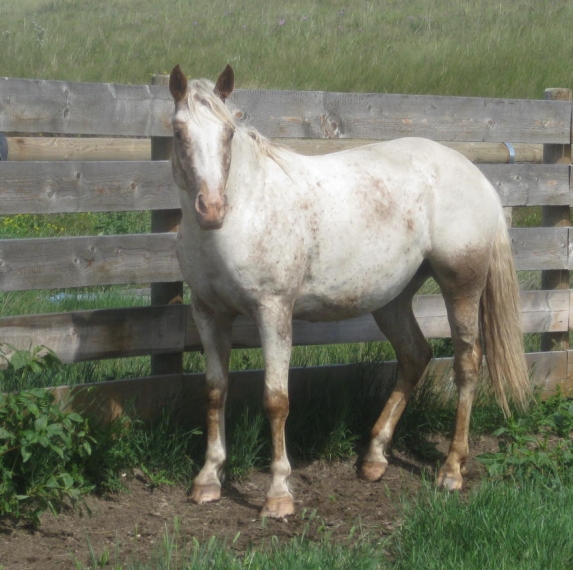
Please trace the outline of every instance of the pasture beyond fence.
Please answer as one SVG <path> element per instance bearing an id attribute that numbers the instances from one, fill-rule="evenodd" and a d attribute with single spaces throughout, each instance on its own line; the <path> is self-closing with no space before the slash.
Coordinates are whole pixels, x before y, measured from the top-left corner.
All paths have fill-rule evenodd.
<path id="1" fill-rule="evenodd" d="M 0 291 L 65 288 L 126 284 L 151 285 L 151 306 L 145 307 L 0 317 L 0 342 L 22 349 L 41 344 L 53 349 L 64 362 L 152 355 L 152 373 L 159 378 L 105 383 L 113 401 L 137 395 L 151 408 L 190 384 L 190 378 L 181 375 L 182 352 L 201 348 L 188 307 L 179 303 L 183 288 L 175 254 L 176 229 L 179 217 L 178 196 L 169 164 L 172 100 L 160 77 L 153 85 L 130 86 L 0 78 L 0 131 L 8 136 L 9 160 L 0 162 L 0 215 L 152 210 L 152 233 L 133 235 L 11 239 L 0 240 Z M 549 89 L 542 100 L 520 100 L 375 94 L 239 90 L 233 94 L 234 103 L 241 109 L 241 118 L 268 136 L 305 153 L 327 152 L 374 141 L 417 135 L 446 143 L 475 161 L 497 189 L 505 208 L 542 206 L 543 227 L 510 229 L 517 270 L 542 271 L 542 289 L 522 291 L 522 312 L 524 333 L 542 333 L 542 352 L 527 354 L 535 383 L 550 392 L 559 384 L 565 391 L 573 390 L 573 351 L 569 350 L 572 304 L 569 275 L 573 262 L 570 211 L 573 188 L 571 177 L 572 116 L 571 90 Z M 293 344 L 314 345 L 385 340 L 370 315 L 340 323 L 294 323 Z M 426 336 L 436 338 L 450 337 L 445 308 L 440 295 L 419 295 L 415 300 L 415 313 Z M 246 319 L 238 319 L 234 328 L 234 347 L 259 347 L 257 327 Z M 356 367 L 319 371 L 336 376 L 356 374 Z M 292 376 L 305 379 L 318 371 L 298 371 Z M 447 369 L 447 360 L 433 363 L 435 372 Z M 242 373 L 239 377 L 260 378 L 260 373 Z"/>

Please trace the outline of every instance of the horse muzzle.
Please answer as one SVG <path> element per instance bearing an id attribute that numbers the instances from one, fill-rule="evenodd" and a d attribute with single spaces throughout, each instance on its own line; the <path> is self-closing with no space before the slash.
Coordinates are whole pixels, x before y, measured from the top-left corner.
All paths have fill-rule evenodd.
<path id="1" fill-rule="evenodd" d="M 227 201 L 225 196 L 207 197 L 202 193 L 198 193 L 195 202 L 195 213 L 197 221 L 202 230 L 214 230 L 222 227 L 226 213 L 228 209 Z"/>

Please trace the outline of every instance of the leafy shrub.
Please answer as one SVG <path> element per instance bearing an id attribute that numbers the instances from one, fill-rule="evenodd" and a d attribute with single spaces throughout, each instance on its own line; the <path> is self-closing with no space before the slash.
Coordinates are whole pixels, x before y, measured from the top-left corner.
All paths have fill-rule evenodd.
<path id="1" fill-rule="evenodd" d="M 528 416 L 509 420 L 507 426 L 495 431 L 494 435 L 500 437 L 498 452 L 482 454 L 476 458 L 485 465 L 491 477 L 502 479 L 510 479 L 518 483 L 534 482 L 549 487 L 573 484 L 573 442 L 571 436 L 573 429 L 573 399 L 565 398 L 560 391 L 546 400 L 541 400 Z"/>
<path id="2" fill-rule="evenodd" d="M 36 346 L 28 350 L 19 350 L 8 344 L 0 344 L 0 361 L 4 366 L 4 370 L 0 371 L 0 391 L 6 392 L 11 391 L 20 390 L 28 387 L 28 379 L 31 375 L 45 373 L 49 371 L 55 372 L 62 367 L 62 363 L 56 354 L 50 349 L 42 345 Z"/>
<path id="3" fill-rule="evenodd" d="M 81 505 L 82 496 L 94 488 L 84 479 L 82 463 L 91 453 L 94 440 L 89 436 L 87 421 L 78 414 L 64 411 L 54 400 L 54 395 L 44 390 L 37 389 L 15 394 L 0 395 L 0 515 L 7 515 L 27 520 L 35 525 L 39 524 L 39 515 L 47 509 L 56 514 L 67 501 L 75 506 Z"/>

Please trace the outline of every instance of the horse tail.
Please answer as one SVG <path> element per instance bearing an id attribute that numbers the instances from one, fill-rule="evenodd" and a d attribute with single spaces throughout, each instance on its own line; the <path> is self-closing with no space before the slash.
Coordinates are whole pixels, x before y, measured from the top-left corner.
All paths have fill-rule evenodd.
<path id="1" fill-rule="evenodd" d="M 485 286 L 480 303 L 480 320 L 481 336 L 490 378 L 496 399 L 506 416 L 510 414 L 507 395 L 520 409 L 525 410 L 531 398 L 531 388 L 524 350 L 521 322 L 521 310 L 519 290 L 508 231 L 502 214 L 493 246 L 492 257 Z"/>

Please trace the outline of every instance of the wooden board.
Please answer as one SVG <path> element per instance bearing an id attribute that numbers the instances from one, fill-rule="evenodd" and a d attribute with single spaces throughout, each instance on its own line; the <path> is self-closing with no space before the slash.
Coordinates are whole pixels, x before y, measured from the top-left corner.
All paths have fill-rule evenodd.
<path id="1" fill-rule="evenodd" d="M 11 161 L 55 161 L 59 160 L 90 161 L 98 160 L 105 161 L 141 161 L 151 159 L 150 138 L 135 138 L 75 137 L 71 138 L 59 137 L 29 136 L 31 137 L 7 137 Z M 475 163 L 510 163 L 510 150 L 504 143 L 456 142 L 439 141 L 444 145 L 456 150 Z M 353 148 L 377 141 L 361 139 L 275 139 L 278 143 L 288 146 L 297 152 L 307 155 L 319 155 Z M 514 163 L 541 163 L 543 158 L 542 144 L 513 143 Z"/>
<path id="2" fill-rule="evenodd" d="M 179 191 L 174 182 L 169 161 L 120 162 L 60 161 L 31 162 L 0 161 L 0 215 L 81 212 L 175 209 L 179 207 Z M 554 205 L 569 205 L 570 199 L 569 180 L 569 165 L 514 164 L 510 165 L 478 165 L 492 183 L 500 195 L 504 206 Z"/>
<path id="3" fill-rule="evenodd" d="M 87 161 L 27 162 L 0 162 L 0 215 L 15 214 L 113 211 L 148 210 L 179 208 L 179 194 L 173 179 L 170 161 L 122 162 L 91 162 Z"/>
<path id="4" fill-rule="evenodd" d="M 555 101 L 512 100 L 414 95 L 273 91 L 239 91 L 233 95 L 233 100 L 244 113 L 244 118 L 268 137 L 389 139 L 411 136 L 419 136 L 441 141 L 547 143 L 557 139 L 565 144 L 570 140 L 571 103 L 562 102 L 559 107 L 539 104 L 559 103 Z"/>
<path id="5" fill-rule="evenodd" d="M 188 306 L 168 305 L 125 309 L 80 311 L 62 313 L 5 317 L 0 319 L 0 340 L 19 349 L 27 349 L 33 346 L 44 345 L 54 350 L 65 363 L 101 359 L 197 350 L 202 348 Z M 385 340 L 371 316 L 367 315 L 356 319 L 331 323 L 311 323 L 295 320 L 293 324 L 293 345 L 317 345 Z M 524 332 L 568 331 L 570 318 L 570 291 L 522 291 L 522 317 Z M 425 335 L 434 338 L 447 338 L 450 334 L 444 303 L 440 295 L 416 296 L 414 303 L 415 314 Z M 238 317 L 233 330 L 233 347 L 259 348 L 260 342 L 257 327 L 247 317 Z"/>
<path id="6" fill-rule="evenodd" d="M 507 145 L 503 143 L 437 141 L 442 144 L 459 152 L 475 163 L 495 163 L 506 164 L 510 163 L 510 153 Z M 341 151 L 373 143 L 378 141 L 371 139 L 279 139 L 274 140 L 304 155 L 318 155 Z M 512 143 L 515 163 L 541 163 L 543 158 L 542 145 L 523 143 Z"/>
<path id="7" fill-rule="evenodd" d="M 34 133 L 70 135 L 139 136 L 166 135 L 171 129 L 170 121 L 173 108 L 173 103 L 166 88 L 143 85 L 134 86 L 130 85 L 85 83 L 57 81 L 0 78 L 0 131 L 7 133 Z"/>
<path id="8" fill-rule="evenodd" d="M 181 281 L 182 277 L 178 267 L 175 252 L 176 234 L 172 233 L 134 235 L 0 240 L 0 291 L 6 291 L 138 283 Z M 510 230 L 517 270 L 567 269 L 570 263 L 569 228 L 517 228 Z"/>
<path id="9" fill-rule="evenodd" d="M 139 418 L 145 421 L 158 421 L 167 407 L 172 417 L 203 426 L 205 419 L 205 382 L 203 374 L 173 375 L 139 378 L 73 386 L 63 386 L 52 389 L 58 400 L 67 399 L 73 394 L 72 409 L 94 414 L 103 421 L 110 421 L 119 416 L 127 408 Z M 289 395 L 292 406 L 301 398 L 305 398 L 311 389 L 322 389 L 325 394 L 334 393 L 350 381 L 359 389 L 369 386 L 371 394 L 380 394 L 382 384 L 394 382 L 397 371 L 396 361 L 380 363 L 298 368 L 291 368 L 289 375 Z M 539 387 L 542 396 L 550 396 L 559 387 L 565 395 L 573 395 L 573 378 L 572 371 L 573 354 L 570 350 L 546 353 L 532 353 L 526 355 L 533 384 Z M 227 406 L 241 405 L 246 401 L 263 410 L 262 402 L 264 375 L 262 370 L 230 372 Z M 428 376 L 445 395 L 452 392 L 452 359 L 434 359 L 430 365 Z"/>
<path id="10" fill-rule="evenodd" d="M 483 174 L 488 178 L 498 193 L 504 206 L 531 206 L 554 205 L 569 205 L 571 200 L 570 186 L 570 165 L 516 164 L 480 164 L 478 166 Z"/>
<path id="11" fill-rule="evenodd" d="M 510 228 L 510 235 L 515 258 L 516 270 L 523 270 L 565 269 L 569 267 L 570 236 L 569 228 L 539 228 Z"/>
<path id="12" fill-rule="evenodd" d="M 75 137 L 71 138 L 61 137 L 27 136 L 29 137 L 8 137 L 9 153 L 9 161 L 60 161 L 64 160 L 85 161 L 139 161 L 150 160 L 150 138 L 113 138 L 101 137 L 95 138 Z M 521 154 L 516 149 L 516 158 Z"/>
<path id="13" fill-rule="evenodd" d="M 74 287 L 97 285 L 148 283 L 158 281 L 182 281 L 175 254 L 176 233 L 134 235 L 39 239 L 0 240 L 0 291 Z"/>
<path id="14" fill-rule="evenodd" d="M 42 345 L 51 348 L 63 362 L 78 362 L 103 359 L 169 353 L 175 351 L 183 351 L 183 333 L 187 311 L 181 306 L 171 305 L 112 310 L 99 310 L 7 317 L 0 319 L 0 337 L 3 342 L 19 349 L 28 349 L 32 346 Z"/>
<path id="15" fill-rule="evenodd" d="M 257 128 L 267 137 L 389 139 L 415 135 L 439 140 L 481 142 L 512 142 L 569 144 L 571 140 L 571 103 L 560 101 L 520 100 L 410 95 L 243 90 L 236 90 L 231 100 L 242 112 L 242 119 Z M 7 133 L 45 133 L 120 136 L 169 136 L 171 132 L 170 121 L 173 105 L 167 88 L 158 86 L 134 86 L 0 78 L 0 131 Z"/>
<path id="16" fill-rule="evenodd" d="M 315 323 L 293 320 L 293 345 L 311 345 L 385 341 L 385 337 L 380 331 L 371 315 L 365 315 L 358 318 L 335 322 L 321 322 Z M 552 331 L 569 331 L 570 307 L 570 291 L 521 291 L 522 307 L 522 325 L 525 333 Z M 414 297 L 413 308 L 423 333 L 427 338 L 450 338 L 450 331 L 445 306 L 441 295 L 422 295 Z M 261 346 L 256 326 L 247 317 L 238 317 L 233 328 L 233 342 L 236 347 L 256 348 Z M 187 350 L 195 350 L 201 347 L 197 331 L 189 318 L 185 345 Z"/>

